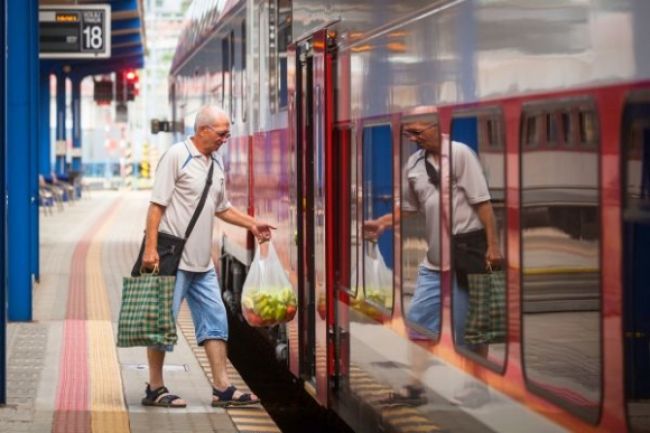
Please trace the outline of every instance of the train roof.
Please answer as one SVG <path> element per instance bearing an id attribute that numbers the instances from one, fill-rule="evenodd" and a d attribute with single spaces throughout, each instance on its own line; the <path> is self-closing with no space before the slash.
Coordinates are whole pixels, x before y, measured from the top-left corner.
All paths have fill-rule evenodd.
<path id="1" fill-rule="evenodd" d="M 186 13 L 170 71 L 171 75 L 185 62 L 198 47 L 200 47 L 227 14 L 241 4 L 246 0 L 193 0 Z"/>

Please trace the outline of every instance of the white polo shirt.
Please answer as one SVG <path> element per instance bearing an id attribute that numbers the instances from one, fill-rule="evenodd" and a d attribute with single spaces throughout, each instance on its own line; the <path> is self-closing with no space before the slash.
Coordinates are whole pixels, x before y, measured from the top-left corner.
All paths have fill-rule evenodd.
<path id="1" fill-rule="evenodd" d="M 456 234 L 469 232 L 484 228 L 473 206 L 490 199 L 489 189 L 479 159 L 472 149 L 462 143 L 453 141 L 451 145 L 452 164 L 453 162 L 451 185 L 453 192 L 453 207 L 452 214 L 453 220 L 452 233 Z M 421 148 L 410 156 L 404 169 L 405 178 L 403 182 L 403 199 L 402 210 L 416 212 L 421 212 L 425 215 L 428 249 L 427 255 L 421 265 L 434 270 L 440 270 L 440 199 L 439 190 L 429 180 L 425 163 L 425 151 Z M 440 173 L 440 167 L 433 157 L 429 154 L 429 160 Z"/>
<path id="2" fill-rule="evenodd" d="M 186 242 L 179 268 L 186 271 L 204 272 L 214 268 L 211 256 L 213 226 L 215 213 L 227 210 L 231 205 L 227 198 L 225 187 L 225 178 L 221 156 L 215 152 L 209 158 L 199 152 L 190 138 L 172 145 L 161 157 L 155 174 L 151 202 L 166 207 L 158 230 L 183 238 L 192 216 L 198 204 L 205 185 L 211 162 L 214 162 L 213 179 L 206 201 L 192 232 Z"/>

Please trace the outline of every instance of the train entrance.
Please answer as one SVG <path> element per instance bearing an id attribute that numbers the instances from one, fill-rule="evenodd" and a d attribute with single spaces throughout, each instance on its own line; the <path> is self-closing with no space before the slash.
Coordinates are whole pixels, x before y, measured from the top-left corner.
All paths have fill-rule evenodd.
<path id="1" fill-rule="evenodd" d="M 328 234 L 331 230 L 331 199 L 327 198 L 331 160 L 331 118 L 329 114 L 331 109 L 331 75 L 326 47 L 328 39 L 326 31 L 322 30 L 295 45 L 295 104 L 290 122 L 295 122 L 297 225 L 296 232 L 298 283 L 300 309 L 299 356 L 299 374 L 305 381 L 305 386 L 322 404 L 327 404 L 327 323 L 328 275 Z"/>
<path id="2" fill-rule="evenodd" d="M 301 326 L 301 331 L 299 336 L 300 352 L 300 375 L 315 386 L 315 326 L 316 300 L 314 283 L 315 265 L 315 241 L 314 212 L 315 192 L 314 165 L 316 161 L 314 134 L 313 52 L 310 40 L 298 46 L 297 55 L 296 88 L 296 100 L 297 140 L 296 144 L 298 199 L 298 228 L 297 232 L 299 288 L 300 298 L 300 321 L 308 326 Z"/>
<path id="3" fill-rule="evenodd" d="M 650 90 L 632 96 L 626 106 L 623 119 L 623 197 L 624 305 L 624 325 L 626 392 L 630 430 L 634 432 L 650 431 L 650 420 L 647 415 L 650 404 L 650 332 L 650 244 Z"/>

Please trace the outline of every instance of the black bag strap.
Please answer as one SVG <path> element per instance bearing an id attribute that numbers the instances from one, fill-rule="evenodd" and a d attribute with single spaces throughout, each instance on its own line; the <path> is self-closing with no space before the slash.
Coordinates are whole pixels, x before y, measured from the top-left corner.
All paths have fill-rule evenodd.
<path id="1" fill-rule="evenodd" d="M 193 229 L 204 206 L 207 196 L 209 190 L 212 183 L 213 172 L 214 168 L 214 161 L 212 160 L 210 168 L 206 179 L 206 183 L 197 207 L 192 217 L 185 233 L 185 239 L 188 239 Z"/>

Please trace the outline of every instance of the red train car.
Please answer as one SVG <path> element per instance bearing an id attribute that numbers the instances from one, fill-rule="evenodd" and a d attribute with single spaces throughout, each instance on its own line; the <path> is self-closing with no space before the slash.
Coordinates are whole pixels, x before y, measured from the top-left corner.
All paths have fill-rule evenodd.
<path id="1" fill-rule="evenodd" d="M 233 137 L 223 150 L 232 204 L 279 226 L 273 241 L 300 300 L 299 315 L 286 326 L 263 330 L 289 368 L 321 405 L 337 413 L 356 431 L 552 431 L 633 432 L 650 431 L 650 273 L 650 85 L 649 4 L 641 0 L 613 1 L 447 0 L 402 2 L 285 0 L 194 1 L 169 74 L 174 117 L 189 126 L 196 110 L 207 102 L 222 106 L 231 114 Z M 461 142 L 474 149 L 487 181 L 505 265 L 506 299 L 499 316 L 506 321 L 506 338 L 475 347 L 462 339 L 468 292 L 456 282 L 453 256 L 455 185 L 450 142 Z M 403 219 L 405 165 L 416 147 L 404 126 L 415 123 L 437 125 L 442 145 L 437 222 L 434 235 L 421 216 Z M 242 279 L 252 256 L 252 242 L 236 230 L 220 226 L 214 256 L 222 255 L 221 272 L 226 298 L 237 313 Z M 428 314 L 440 318 L 436 329 L 410 321 L 419 266 L 426 255 L 436 257 L 442 290 Z M 370 242 L 362 230 L 369 222 L 387 214 L 392 222 L 375 242 Z"/>

